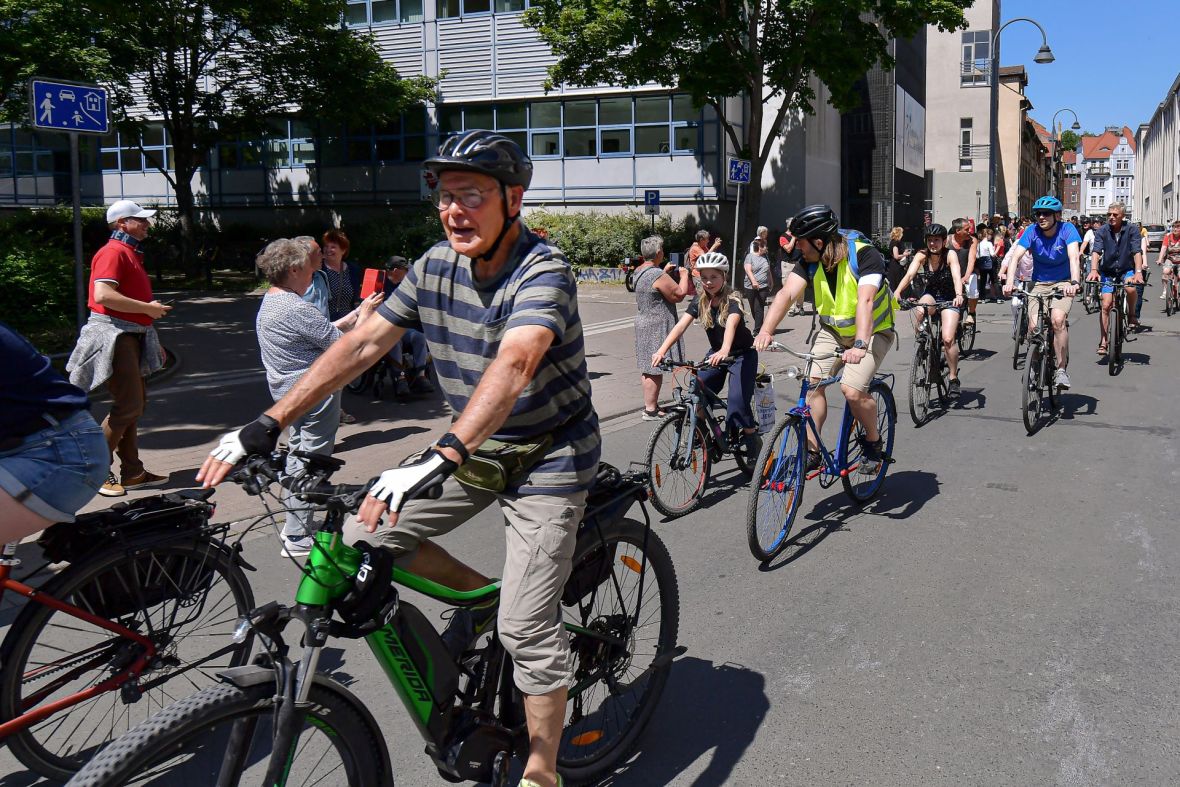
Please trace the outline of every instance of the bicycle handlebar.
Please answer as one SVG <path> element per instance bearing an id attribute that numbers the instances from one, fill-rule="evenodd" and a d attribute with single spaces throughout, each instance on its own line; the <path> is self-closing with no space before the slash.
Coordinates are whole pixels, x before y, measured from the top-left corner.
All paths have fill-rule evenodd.
<path id="1" fill-rule="evenodd" d="M 738 359 L 733 356 L 726 356 L 715 366 L 706 362 L 673 361 L 666 358 L 659 363 L 655 368 L 659 368 L 665 370 L 670 371 L 676 368 L 686 368 L 696 371 L 703 369 L 714 368 L 723 368 L 731 365 Z"/>
<path id="2" fill-rule="evenodd" d="M 801 360 L 810 362 L 815 361 L 822 361 L 838 357 L 841 353 L 835 352 L 831 352 L 823 354 L 800 353 L 778 342 L 771 342 L 766 349 L 775 352 L 781 351 L 786 352 Z"/>
<path id="3" fill-rule="evenodd" d="M 903 310 L 908 310 L 920 307 L 932 307 L 940 309 L 945 308 L 956 308 L 953 300 L 936 301 L 932 303 L 925 303 L 913 298 L 908 298 L 902 301 L 899 307 Z"/>

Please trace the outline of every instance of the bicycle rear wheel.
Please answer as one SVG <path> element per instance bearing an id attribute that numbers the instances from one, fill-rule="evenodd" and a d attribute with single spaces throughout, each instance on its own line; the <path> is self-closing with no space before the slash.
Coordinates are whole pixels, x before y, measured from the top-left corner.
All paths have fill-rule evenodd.
<path id="1" fill-rule="evenodd" d="M 562 597 L 564 622 L 569 630 L 574 678 L 557 756 L 558 770 L 569 785 L 597 782 L 631 753 L 656 707 L 668 678 L 677 642 L 679 618 L 679 599 L 676 572 L 667 548 L 657 534 L 634 520 L 624 520 L 584 532 L 575 549 L 571 578 Z M 623 643 L 614 647 L 579 631 L 588 631 L 616 638 Z M 588 575 L 599 580 L 586 582 Z"/>
<path id="2" fill-rule="evenodd" d="M 926 338 L 920 335 L 916 345 L 910 375 L 909 400 L 909 410 L 915 427 L 919 427 L 925 424 L 930 418 L 930 391 L 931 385 L 930 354 L 926 344 Z"/>
<path id="3" fill-rule="evenodd" d="M 841 478 L 845 493 L 857 504 L 865 504 L 874 498 L 882 487 L 891 462 L 895 438 L 896 416 L 896 407 L 891 389 L 882 381 L 874 380 L 869 391 L 876 404 L 878 432 L 882 441 L 883 458 L 874 474 L 860 473 L 860 468 L 867 460 L 858 441 L 863 435 L 863 429 L 854 418 L 849 418 L 844 434 L 842 455 L 839 459 L 840 466 L 850 468 L 856 465 L 858 470 L 851 470 Z"/>
<path id="4" fill-rule="evenodd" d="M 685 411 L 672 413 L 661 422 L 650 438 L 646 458 L 652 504 L 661 513 L 670 518 L 680 517 L 691 512 L 699 506 L 709 479 L 710 464 L 709 441 L 701 424 L 697 424 L 689 440 L 686 434 L 690 421 L 689 414 Z"/>
<path id="5" fill-rule="evenodd" d="M 975 344 L 976 336 L 976 320 L 970 321 L 961 321 L 959 331 L 956 338 L 960 351 L 962 357 L 972 352 Z"/>
<path id="6" fill-rule="evenodd" d="M 760 561 L 768 561 L 777 555 L 785 546 L 801 501 L 806 478 L 804 426 L 799 416 L 789 415 L 778 423 L 765 440 L 762 451 L 756 463 L 756 472 L 751 484 L 746 517 L 747 538 L 751 554 Z"/>
<path id="7" fill-rule="evenodd" d="M 43 593 L 144 634 L 157 645 L 157 656 L 125 691 L 106 691 L 57 713 L 7 738 L 14 755 L 30 769 L 54 779 L 67 779 L 99 749 L 178 697 L 216 682 L 216 671 L 246 663 L 251 642 L 234 645 L 231 639 L 238 617 L 255 607 L 251 589 L 239 564 L 224 550 L 204 539 L 165 543 L 143 543 L 131 549 L 118 548 L 73 565 L 46 585 Z M 31 709 L 89 689 L 121 672 L 143 653 L 139 644 L 52 607 L 31 603 L 22 610 L 2 647 L 6 655 L 0 675 L 0 718 L 7 721 Z"/>
<path id="8" fill-rule="evenodd" d="M 1041 388 L 1041 367 L 1042 353 L 1037 343 L 1031 341 L 1026 353 L 1024 374 L 1022 380 L 1022 418 L 1028 434 L 1033 434 L 1038 429 L 1043 408 L 1043 392 Z"/>
<path id="9" fill-rule="evenodd" d="M 102 750 L 69 782 L 76 787 L 113 787 L 117 785 L 163 785 L 262 784 L 272 753 L 276 692 L 273 680 L 244 688 L 228 685 L 211 686 L 170 705 Z M 393 777 L 388 752 L 380 729 L 358 701 L 342 687 L 319 676 L 311 687 L 308 704 L 286 778 L 287 785 L 342 784 L 358 787 L 393 787 Z M 239 756 L 226 756 L 235 747 L 240 749 Z"/>

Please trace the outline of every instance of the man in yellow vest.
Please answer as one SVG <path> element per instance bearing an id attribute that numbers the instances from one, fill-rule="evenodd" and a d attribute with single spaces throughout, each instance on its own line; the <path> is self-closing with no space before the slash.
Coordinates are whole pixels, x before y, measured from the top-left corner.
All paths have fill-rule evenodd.
<path id="1" fill-rule="evenodd" d="M 868 390 L 876 372 L 895 339 L 893 327 L 894 304 L 889 287 L 883 286 L 887 263 L 878 250 L 856 233 L 842 234 L 834 210 L 825 204 L 805 207 L 789 221 L 788 228 L 803 259 L 793 267 L 769 309 L 754 345 L 762 351 L 773 341 L 774 332 L 790 306 L 801 298 L 809 282 L 813 284 L 815 308 L 820 326 L 810 352 L 814 354 L 840 353 L 837 357 L 812 363 L 807 372 L 815 383 L 831 375 L 840 363 L 845 365 L 840 387 L 854 416 L 862 429 L 861 442 L 864 458 L 857 471 L 869 475 L 876 474 L 884 457 L 877 422 L 877 405 Z M 827 410 L 826 387 L 814 392 L 809 403 L 817 429 L 822 429 Z M 808 435 L 808 470 L 817 469 L 822 463 L 813 434 Z"/>

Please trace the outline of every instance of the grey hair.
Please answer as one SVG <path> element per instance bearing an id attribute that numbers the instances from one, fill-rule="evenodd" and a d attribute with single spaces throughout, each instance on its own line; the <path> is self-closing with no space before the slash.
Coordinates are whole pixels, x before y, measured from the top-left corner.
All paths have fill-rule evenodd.
<path id="1" fill-rule="evenodd" d="M 1107 207 L 1108 211 L 1117 209 L 1119 211 L 1120 215 L 1125 216 L 1126 212 L 1126 207 L 1124 203 L 1120 202 L 1111 202 Z"/>
<path id="2" fill-rule="evenodd" d="M 697 242 L 708 240 L 709 236 L 709 232 L 703 229 L 697 231 L 694 237 Z"/>
<path id="3" fill-rule="evenodd" d="M 304 245 L 306 248 L 309 255 L 313 250 L 314 246 L 312 245 L 318 243 L 314 237 L 305 235 L 297 236 L 291 239 Z"/>
<path id="4" fill-rule="evenodd" d="M 640 244 L 640 250 L 642 257 L 646 260 L 654 260 L 663 249 L 664 245 L 664 239 L 659 235 L 653 235 L 642 240 Z"/>
<path id="5" fill-rule="evenodd" d="M 306 244 L 297 239 L 278 239 L 268 244 L 265 248 L 256 258 L 256 265 L 270 284 L 277 285 L 283 283 L 292 272 L 302 268 L 308 261 L 308 249 Z"/>
<path id="6" fill-rule="evenodd" d="M 758 226 L 756 236 L 760 237 L 764 234 L 768 234 L 769 228 L 765 226 Z"/>

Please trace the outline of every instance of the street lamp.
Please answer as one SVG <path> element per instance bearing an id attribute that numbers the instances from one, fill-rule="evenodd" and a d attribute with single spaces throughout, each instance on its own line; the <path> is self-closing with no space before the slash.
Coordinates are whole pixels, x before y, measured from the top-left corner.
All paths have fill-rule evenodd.
<path id="1" fill-rule="evenodd" d="M 1053 187 L 1051 193 L 1055 196 L 1060 197 L 1060 185 L 1058 177 L 1058 171 L 1057 162 L 1062 156 L 1060 141 L 1060 135 L 1057 130 L 1056 123 L 1056 117 L 1062 112 L 1069 112 L 1075 118 L 1070 130 L 1077 131 L 1081 129 L 1076 113 L 1071 109 L 1067 108 L 1063 108 L 1056 111 L 1052 117 L 1051 124 L 1051 138 L 1055 141 L 1054 150 L 1054 155 L 1052 165 Z"/>
<path id="2" fill-rule="evenodd" d="M 1042 37 L 1042 45 L 1033 58 L 1034 63 L 1045 64 L 1054 62 L 1055 58 L 1047 42 L 1047 38 L 1044 28 L 1033 19 L 1020 17 L 1009 20 L 998 28 L 992 42 L 991 85 L 991 124 L 989 159 L 989 213 L 994 215 L 997 211 L 996 200 L 996 185 L 998 162 L 998 125 L 999 48 L 998 44 L 1000 35 L 1006 27 L 1016 22 L 1027 22 L 1033 24 L 1040 30 Z"/>

